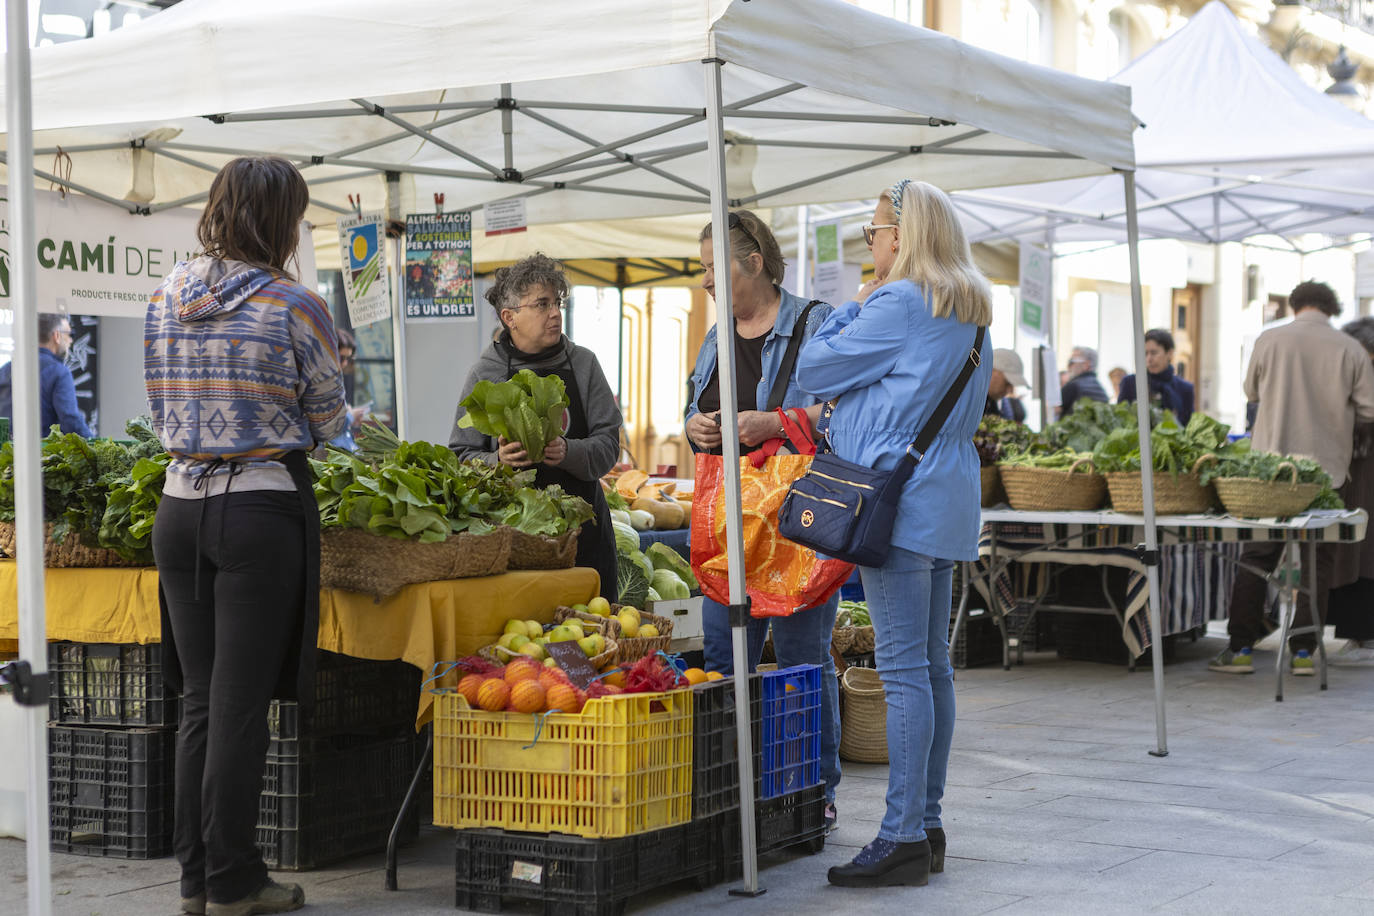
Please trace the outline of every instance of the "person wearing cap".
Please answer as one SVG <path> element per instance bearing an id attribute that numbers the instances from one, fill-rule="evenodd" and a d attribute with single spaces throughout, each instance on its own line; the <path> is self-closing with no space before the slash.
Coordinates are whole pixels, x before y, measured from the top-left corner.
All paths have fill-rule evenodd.
<path id="1" fill-rule="evenodd" d="M 1193 412 L 1195 403 L 1195 390 L 1193 385 L 1176 375 L 1172 363 L 1175 344 L 1172 334 L 1168 330 L 1157 328 L 1146 331 L 1144 348 L 1151 400 L 1165 409 L 1172 410 L 1180 424 L 1186 425 Z M 1118 395 L 1118 403 L 1134 403 L 1137 396 L 1137 383 L 1135 374 L 1129 374 L 1122 379 Z"/>
<path id="2" fill-rule="evenodd" d="M 1024 367 L 1020 356 L 1010 349 L 1000 348 L 994 350 L 994 361 L 989 390 L 983 415 L 997 415 L 1023 424 L 1026 413 L 1023 403 L 1015 395 L 1015 389 L 1031 387 L 1024 374 Z"/>

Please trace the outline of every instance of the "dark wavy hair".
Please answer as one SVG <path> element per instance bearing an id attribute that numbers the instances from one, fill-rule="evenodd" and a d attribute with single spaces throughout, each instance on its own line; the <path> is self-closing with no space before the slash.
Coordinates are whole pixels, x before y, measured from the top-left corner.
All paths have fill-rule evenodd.
<path id="1" fill-rule="evenodd" d="M 294 256 L 299 240 L 299 225 L 309 203 L 309 189 L 297 168 L 285 159 L 270 156 L 235 158 L 222 168 L 213 181 L 206 206 L 197 226 L 197 236 L 204 254 L 223 260 L 238 260 L 281 276 L 294 276 L 286 270 L 286 264 Z"/>
<path id="2" fill-rule="evenodd" d="M 570 291 L 567 280 L 560 262 L 537 251 L 508 267 L 498 269 L 493 276 L 493 282 L 484 295 L 500 317 L 501 310 L 508 308 L 518 308 L 520 299 L 530 290 L 539 286 L 548 286 L 559 299 L 565 299 Z"/>
<path id="3" fill-rule="evenodd" d="M 1295 314 L 1303 308 L 1314 307 L 1331 317 L 1339 315 L 1341 311 L 1341 305 L 1333 289 L 1327 284 L 1313 280 L 1307 280 L 1294 287 L 1289 296 L 1289 305 Z"/>

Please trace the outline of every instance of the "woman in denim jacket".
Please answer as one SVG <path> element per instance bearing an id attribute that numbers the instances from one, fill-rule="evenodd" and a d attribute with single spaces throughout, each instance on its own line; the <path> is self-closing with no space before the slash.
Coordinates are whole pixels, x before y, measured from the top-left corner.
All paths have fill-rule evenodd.
<path id="1" fill-rule="evenodd" d="M 876 838 L 850 864 L 830 868 L 829 882 L 845 886 L 925 885 L 930 872 L 943 870 L 945 841 L 940 810 L 956 713 L 948 644 L 953 562 L 976 559 L 980 522 L 979 459 L 971 441 L 982 414 L 992 371 L 991 340 L 984 340 L 981 361 L 944 424 L 904 488 L 894 525 L 891 552 L 882 567 L 859 569 L 876 637 L 875 653 L 887 700 L 887 737 L 890 769 L 886 813 Z M 968 360 L 977 328 L 991 321 L 989 286 L 972 262 L 970 249 L 948 197 L 933 185 L 904 180 L 882 195 L 864 237 L 873 253 L 876 277 L 834 314 L 801 351 L 797 371 L 804 388 L 817 400 L 838 399 L 827 433 L 837 456 L 876 469 L 894 468 Z"/>
<path id="2" fill-rule="evenodd" d="M 783 434 L 777 413 L 766 409 L 786 348 L 808 303 L 780 287 L 785 263 L 770 228 L 750 211 L 740 209 L 730 214 L 730 281 L 735 320 L 735 373 L 741 455 Z M 840 778 L 838 684 L 829 649 L 839 594 L 816 607 L 782 618 L 771 618 L 775 656 L 780 667 L 802 664 L 822 664 L 821 774 L 825 784 L 827 828 L 835 826 L 834 796 Z M 713 326 L 706 334 L 691 377 L 685 429 L 694 450 L 721 454 L 722 436 L 719 424 L 718 327 Z M 729 675 L 734 672 L 728 609 L 706 597 L 703 601 L 705 667 Z M 806 407 L 814 427 L 821 405 L 803 392 L 794 373 L 787 384 L 781 407 Z M 750 618 L 747 630 L 750 671 L 758 664 L 771 619 Z M 710 223 L 700 232 L 703 288 L 714 297 L 715 279 Z M 833 308 L 821 302 L 811 306 L 802 332 L 808 340 L 829 316 Z"/>

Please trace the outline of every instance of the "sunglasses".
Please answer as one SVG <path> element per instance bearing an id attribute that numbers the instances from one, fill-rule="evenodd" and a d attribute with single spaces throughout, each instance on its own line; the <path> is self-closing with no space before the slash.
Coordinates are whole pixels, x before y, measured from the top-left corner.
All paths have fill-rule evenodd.
<path id="1" fill-rule="evenodd" d="M 756 249 L 761 252 L 763 247 L 755 236 L 748 228 L 737 212 L 730 212 L 728 218 L 728 228 L 732 230 L 737 229 L 743 232 L 747 239 L 752 242 Z"/>
<path id="2" fill-rule="evenodd" d="M 874 242 L 876 236 L 876 232 L 881 229 L 895 229 L 900 228 L 894 224 L 867 224 L 862 227 L 863 237 L 866 245 L 871 246 Z"/>

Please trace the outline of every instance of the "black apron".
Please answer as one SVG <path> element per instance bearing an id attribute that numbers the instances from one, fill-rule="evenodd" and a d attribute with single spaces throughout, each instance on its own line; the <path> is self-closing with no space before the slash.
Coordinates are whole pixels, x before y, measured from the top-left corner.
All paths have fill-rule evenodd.
<path id="1" fill-rule="evenodd" d="M 618 583 L 616 549 L 609 509 L 599 480 L 582 480 L 558 467 L 541 464 L 536 468 L 535 485 L 542 489 L 554 484 L 561 486 L 566 492 L 586 500 L 591 504 L 595 513 L 594 518 L 580 527 L 575 566 L 596 569 L 601 579 L 600 594 L 611 602 L 618 600 Z M 540 374 L 557 376 L 563 381 L 569 401 L 566 439 L 582 439 L 587 437 L 589 430 L 585 409 L 577 382 L 573 372 L 570 354 L 565 347 L 563 363 L 556 368 L 546 371 L 540 370 Z M 512 367 L 511 348 L 508 352 L 508 369 Z"/>
<path id="2" fill-rule="evenodd" d="M 319 512 L 306 453 L 293 450 L 280 459 L 289 471 L 302 507 L 305 548 L 305 558 L 302 570 L 304 598 L 299 617 L 300 625 L 293 632 L 273 694 L 274 699 L 295 700 L 301 705 L 300 714 L 307 721 L 313 710 L 320 585 L 320 529 Z M 182 675 L 164 593 L 159 584 L 159 595 L 164 681 L 179 693 L 182 689 Z"/>

